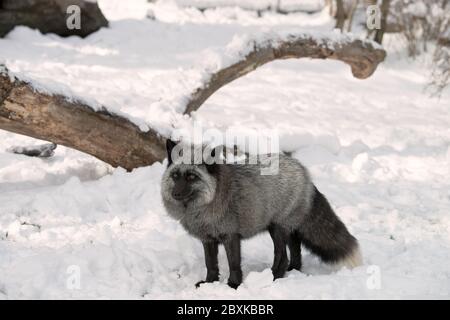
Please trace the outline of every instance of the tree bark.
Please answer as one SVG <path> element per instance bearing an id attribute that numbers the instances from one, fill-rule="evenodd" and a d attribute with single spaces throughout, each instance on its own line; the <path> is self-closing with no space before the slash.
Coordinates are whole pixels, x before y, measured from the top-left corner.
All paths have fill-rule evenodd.
<path id="1" fill-rule="evenodd" d="M 335 28 L 340 29 L 342 32 L 344 27 L 346 19 L 347 18 L 343 0 L 336 0 L 336 23 Z"/>
<path id="2" fill-rule="evenodd" d="M 163 160 L 166 155 L 164 138 L 153 130 L 144 132 L 130 120 L 108 111 L 104 108 L 97 110 L 81 102 L 56 94 L 51 94 L 38 91 L 30 83 L 10 77 L 7 70 L 0 67 L 0 129 L 48 141 L 85 152 L 116 167 L 120 166 L 129 170 Z M 215 92 L 228 83 L 273 60 L 306 57 L 318 59 L 333 59 L 342 61 L 350 65 L 354 76 L 363 79 L 370 76 L 385 56 L 385 50 L 374 48 L 370 42 L 358 40 L 343 43 L 329 40 L 318 40 L 302 37 L 291 37 L 290 40 L 278 44 L 255 45 L 253 51 L 240 61 L 211 75 L 209 81 L 191 95 L 186 105 L 185 113 L 189 114 L 197 109 Z"/>
<path id="3" fill-rule="evenodd" d="M 70 101 L 65 97 L 60 95 L 52 95 L 36 91 L 31 84 L 18 80 L 13 80 L 5 73 L 0 73 L 0 125 L 1 129 L 66 146 L 87 153 L 116 167 L 119 166 L 129 170 L 139 167 L 149 165 L 155 162 L 164 159 L 165 155 L 164 139 L 154 131 L 142 132 L 137 126 L 127 119 L 109 112 L 105 109 L 97 111 L 82 102 Z"/>
<path id="4" fill-rule="evenodd" d="M 353 2 L 350 11 L 348 15 L 347 28 L 347 32 L 351 32 L 353 21 L 354 16 L 359 3 L 359 0 L 353 0 Z"/>

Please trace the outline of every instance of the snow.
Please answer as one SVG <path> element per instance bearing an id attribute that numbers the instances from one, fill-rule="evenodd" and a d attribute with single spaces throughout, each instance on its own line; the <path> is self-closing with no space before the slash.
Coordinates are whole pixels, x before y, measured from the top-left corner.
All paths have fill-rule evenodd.
<path id="1" fill-rule="evenodd" d="M 309 168 L 317 186 L 329 199 L 337 213 L 360 242 L 365 264 L 353 270 L 334 270 L 303 249 L 303 272 L 290 271 L 285 278 L 273 282 L 270 270 L 273 249 L 270 236 L 263 234 L 243 243 L 244 284 L 236 291 L 226 286 L 228 269 L 224 249 L 220 248 L 221 281 L 195 289 L 194 284 L 205 277 L 202 246 L 165 213 L 160 197 L 160 180 L 165 166 L 159 163 L 127 173 L 122 169 L 115 169 L 85 154 L 59 146 L 51 159 L 32 158 L 7 152 L 11 147 L 42 144 L 35 139 L 0 131 L 0 298 L 53 298 L 202 299 L 207 298 L 246 299 L 348 299 L 449 298 L 450 280 L 450 95 L 447 90 L 439 99 L 430 98 L 423 90 L 428 81 L 429 67 L 424 60 L 405 59 L 405 47 L 394 37 L 387 36 L 388 58 L 369 79 L 353 79 L 349 67 L 338 61 L 290 60 L 273 62 L 228 85 L 216 93 L 189 119 L 180 115 L 183 95 L 204 82 L 206 73 L 228 63 L 227 51 L 233 58 L 254 35 L 280 34 L 293 28 L 303 32 L 328 33 L 333 24 L 326 13 L 281 15 L 272 13 L 258 18 L 238 8 L 221 10 L 234 10 L 234 17 L 205 16 L 165 3 L 129 2 L 105 0 L 98 3 L 112 24 L 85 39 L 45 35 L 24 27 L 18 27 L 0 42 L 0 58 L 15 75 L 26 77 L 51 91 L 55 89 L 97 103 L 169 135 L 171 126 L 188 126 L 195 120 L 207 127 L 245 132 L 251 129 L 276 129 L 280 134 L 280 148 L 291 152 Z M 150 7 L 156 14 L 156 21 L 145 18 Z M 187 19 L 177 22 L 176 18 L 184 15 Z"/>
<path id="2" fill-rule="evenodd" d="M 9 40 L 29 47 L 29 43 L 36 43 L 36 51 L 44 53 L 38 65 L 32 65 L 25 59 L 17 59 L 17 47 L 13 45 L 7 46 L 2 60 L 9 67 L 9 76 L 31 84 L 35 90 L 49 94 L 61 94 L 70 101 L 86 104 L 95 110 L 105 109 L 109 112 L 127 118 L 146 132 L 151 127 L 167 137 L 174 126 L 182 128 L 187 125 L 181 115 L 186 108 L 186 104 L 195 90 L 206 85 L 212 74 L 242 60 L 256 47 L 270 46 L 276 48 L 284 41 L 296 39 L 315 39 L 318 43 L 331 48 L 360 38 L 352 34 L 341 34 L 336 31 L 304 30 L 300 31 L 296 28 L 283 26 L 273 30 L 265 28 L 242 33 L 232 30 L 224 36 L 230 39 L 228 43 L 217 45 L 215 39 L 210 38 L 206 48 L 195 48 L 199 51 L 183 54 L 179 52 L 179 37 L 196 40 L 188 35 L 196 29 L 188 27 L 175 31 L 177 36 L 172 38 L 172 42 L 166 40 L 174 30 L 168 30 L 159 23 L 150 22 L 146 27 L 152 27 L 153 32 L 160 28 L 162 36 L 149 39 L 145 47 L 136 42 L 136 49 L 144 55 L 150 53 L 148 48 L 159 48 L 155 53 L 161 61 L 161 55 L 166 51 L 165 62 L 159 61 L 156 66 L 162 70 L 149 70 L 139 65 L 141 61 L 124 61 L 120 52 L 124 43 L 117 43 L 117 38 L 110 34 L 113 30 L 101 30 L 105 33 L 110 33 L 106 37 L 99 32 L 85 40 L 75 37 L 68 39 L 67 43 L 58 43 L 52 35 L 46 36 L 25 27 L 18 27 L 8 35 L 7 44 Z M 79 74 L 95 69 L 107 79 L 113 71 L 110 66 L 96 65 L 99 61 L 80 60 L 80 57 L 95 56 L 104 63 L 108 59 L 124 65 L 122 69 L 130 68 L 127 82 L 121 82 L 120 85 L 132 85 L 129 89 L 140 88 L 133 94 L 140 95 L 151 82 L 140 83 L 149 79 L 153 82 L 165 82 L 159 92 L 152 92 L 136 106 L 123 101 L 119 104 L 114 101 L 96 99 L 97 92 L 92 92 L 92 96 L 82 94 L 86 87 L 98 86 L 97 80 L 89 74 L 81 90 L 79 81 L 72 73 Z M 78 58 L 74 65 L 68 65 L 67 61 L 58 61 L 66 50 L 75 52 Z M 143 33 L 141 24 L 124 25 L 120 33 Z M 42 73 L 42 65 L 56 73 L 60 81 L 56 81 L 49 73 Z M 50 50 L 54 50 L 55 61 L 48 61 L 47 56 Z M 93 45 L 106 40 L 108 44 L 104 48 Z M 374 48 L 382 48 L 378 44 L 368 41 Z M 147 112 L 148 108 L 156 112 Z M 133 70 L 139 68 L 138 74 Z M 90 66 L 83 66 L 86 62 Z M 68 69 L 74 69 L 71 73 Z"/>

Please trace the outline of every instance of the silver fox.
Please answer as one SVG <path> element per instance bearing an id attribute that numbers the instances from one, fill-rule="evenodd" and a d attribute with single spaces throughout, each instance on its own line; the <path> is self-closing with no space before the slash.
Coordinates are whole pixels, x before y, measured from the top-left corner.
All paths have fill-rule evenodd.
<path id="1" fill-rule="evenodd" d="M 269 231 L 274 244 L 274 258 L 272 269 L 274 280 L 283 277 L 287 270 L 301 269 L 301 243 L 325 262 L 341 264 L 351 268 L 361 264 L 362 260 L 357 240 L 350 234 L 345 226 L 336 215 L 327 200 L 317 189 L 312 182 L 308 172 L 302 164 L 288 155 L 279 154 L 279 171 L 277 175 L 261 175 L 259 165 L 243 164 L 186 164 L 172 162 L 172 151 L 176 143 L 167 139 L 168 166 L 162 178 L 161 192 L 164 205 L 169 215 L 178 220 L 189 233 L 200 240 L 203 244 L 207 271 L 206 280 L 199 283 L 219 281 L 218 254 L 219 243 L 224 245 L 228 261 L 230 273 L 227 285 L 236 289 L 242 282 L 240 241 L 264 231 Z M 286 245 L 290 253 L 290 263 L 288 259 Z"/>

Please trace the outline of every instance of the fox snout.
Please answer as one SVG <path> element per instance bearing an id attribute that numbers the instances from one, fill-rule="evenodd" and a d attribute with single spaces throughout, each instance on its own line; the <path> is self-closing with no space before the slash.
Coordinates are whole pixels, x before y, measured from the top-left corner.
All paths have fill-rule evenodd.
<path id="1" fill-rule="evenodd" d="M 179 201 L 187 199 L 192 196 L 193 192 L 193 190 L 190 186 L 189 184 L 183 182 L 179 182 L 175 184 L 171 194 L 174 199 Z"/>

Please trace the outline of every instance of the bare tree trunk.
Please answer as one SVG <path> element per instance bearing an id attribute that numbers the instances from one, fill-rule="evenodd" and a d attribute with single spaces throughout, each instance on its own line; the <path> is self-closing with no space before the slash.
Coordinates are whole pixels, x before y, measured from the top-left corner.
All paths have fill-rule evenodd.
<path id="1" fill-rule="evenodd" d="M 346 14 L 343 0 L 336 0 L 336 23 L 335 28 L 337 28 L 343 31 L 346 19 Z"/>
<path id="2" fill-rule="evenodd" d="M 326 5 L 328 8 L 329 14 L 330 16 L 334 16 L 333 4 L 333 0 L 326 0 Z"/>
<path id="3" fill-rule="evenodd" d="M 381 8 L 381 20 L 380 29 L 377 30 L 375 34 L 374 41 L 380 44 L 382 43 L 383 37 L 386 30 L 387 24 L 387 17 L 389 13 L 390 4 L 390 0 L 382 0 Z"/>
<path id="4" fill-rule="evenodd" d="M 122 116 L 109 112 L 104 108 L 97 110 L 81 102 L 59 95 L 40 92 L 34 88 L 32 84 L 13 78 L 5 68 L 0 68 L 0 129 L 60 144 L 87 153 L 116 167 L 119 166 L 129 170 L 161 161 L 165 158 L 164 138 L 154 131 L 142 132 L 138 126 Z M 209 82 L 191 94 L 186 105 L 185 113 L 189 114 L 197 109 L 215 92 L 228 83 L 273 60 L 306 57 L 318 59 L 333 59 L 342 61 L 350 65 L 354 76 L 363 79 L 369 77 L 375 70 L 378 64 L 384 60 L 386 51 L 372 46 L 371 42 L 358 40 L 347 42 L 317 40 L 302 36 L 290 38 L 283 43 L 271 42 L 262 46 L 254 45 L 253 51 L 236 63 L 210 76 Z"/>
<path id="5" fill-rule="evenodd" d="M 359 3 L 359 0 L 354 0 L 348 16 L 347 27 L 347 32 L 351 32 L 353 20 L 353 18 Z"/>

